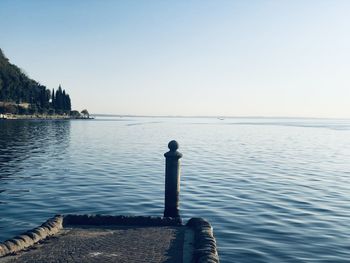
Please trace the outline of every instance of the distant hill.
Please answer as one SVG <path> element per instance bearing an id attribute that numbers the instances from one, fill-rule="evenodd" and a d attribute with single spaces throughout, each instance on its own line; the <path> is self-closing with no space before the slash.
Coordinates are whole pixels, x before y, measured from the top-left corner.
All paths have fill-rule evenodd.
<path id="1" fill-rule="evenodd" d="M 69 95 L 59 86 L 56 92 L 54 90 L 50 91 L 45 86 L 30 78 L 18 67 L 15 65 L 10 63 L 8 59 L 0 48 L 0 113 L 30 114 L 39 113 L 59 114 L 68 113 L 71 111 L 71 101 Z"/>

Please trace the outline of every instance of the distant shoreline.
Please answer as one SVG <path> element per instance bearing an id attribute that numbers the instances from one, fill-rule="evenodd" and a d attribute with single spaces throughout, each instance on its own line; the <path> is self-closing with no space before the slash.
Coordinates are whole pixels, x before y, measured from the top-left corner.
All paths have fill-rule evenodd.
<path id="1" fill-rule="evenodd" d="M 4 114 L 0 114 L 0 121 L 3 120 L 72 120 L 76 119 L 83 120 L 88 120 L 95 119 L 92 117 L 79 117 L 67 115 L 45 115 L 41 114 L 27 115 L 22 115 L 14 114 L 8 115 Z"/>

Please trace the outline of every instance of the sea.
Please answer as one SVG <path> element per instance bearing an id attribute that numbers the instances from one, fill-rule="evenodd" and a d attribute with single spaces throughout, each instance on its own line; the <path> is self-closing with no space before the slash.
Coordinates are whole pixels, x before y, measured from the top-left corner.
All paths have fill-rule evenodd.
<path id="1" fill-rule="evenodd" d="M 114 117 L 96 116 L 95 120 L 0 120 L 0 242 L 37 226 L 56 214 L 78 213 L 82 214 L 139 215 L 163 216 L 164 206 L 164 178 L 165 162 L 164 153 L 168 151 L 167 145 L 170 140 L 177 140 L 182 154 L 181 171 L 180 212 L 185 223 L 190 217 L 203 217 L 212 224 L 221 262 L 350 262 L 350 119 L 254 118 Z"/>

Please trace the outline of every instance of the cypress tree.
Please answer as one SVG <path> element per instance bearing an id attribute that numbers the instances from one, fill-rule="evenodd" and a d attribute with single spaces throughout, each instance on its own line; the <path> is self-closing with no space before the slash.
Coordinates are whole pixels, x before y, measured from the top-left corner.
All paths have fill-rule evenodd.
<path id="1" fill-rule="evenodd" d="M 71 111 L 71 100 L 69 95 L 67 95 L 67 110 L 70 111 Z"/>
<path id="2" fill-rule="evenodd" d="M 52 89 L 52 93 L 51 97 L 52 101 L 52 108 L 55 109 L 55 93 L 54 89 Z"/>
<path id="3" fill-rule="evenodd" d="M 65 112 L 67 110 L 66 99 L 66 95 L 65 90 L 63 90 L 62 97 L 62 108 Z"/>
<path id="4" fill-rule="evenodd" d="M 46 93 L 46 87 L 42 86 L 41 87 L 40 98 L 39 102 L 40 100 L 40 107 L 43 108 L 41 109 L 46 108 L 46 98 L 47 100 Z"/>
<path id="5" fill-rule="evenodd" d="M 61 85 L 59 85 L 59 87 L 57 91 L 56 92 L 55 105 L 55 109 L 60 110 L 64 109 L 63 108 L 63 97 Z"/>

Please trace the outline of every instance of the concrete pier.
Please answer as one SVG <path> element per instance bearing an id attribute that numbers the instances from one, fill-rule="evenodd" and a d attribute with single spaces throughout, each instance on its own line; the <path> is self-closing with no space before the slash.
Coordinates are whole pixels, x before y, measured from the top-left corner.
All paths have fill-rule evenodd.
<path id="1" fill-rule="evenodd" d="M 201 218 L 193 218 L 185 225 L 177 218 L 139 217 L 130 216 L 70 215 L 62 216 L 58 215 L 36 228 L 12 239 L 0 244 L 0 263 L 43 262 L 160 262 L 174 263 L 207 262 L 219 262 L 215 241 L 210 224 Z"/>

